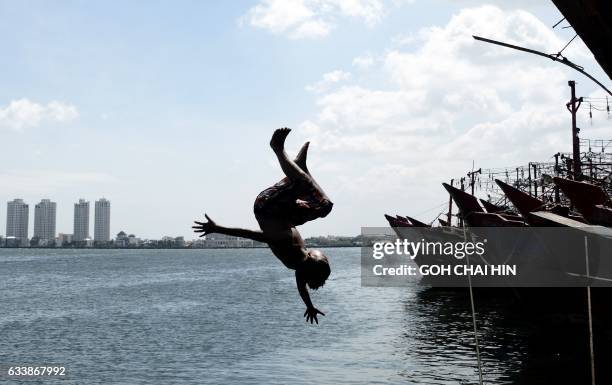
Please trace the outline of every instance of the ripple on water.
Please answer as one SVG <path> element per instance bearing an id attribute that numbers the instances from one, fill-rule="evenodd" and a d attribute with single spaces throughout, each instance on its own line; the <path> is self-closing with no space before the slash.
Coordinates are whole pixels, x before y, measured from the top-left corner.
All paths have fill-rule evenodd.
<path id="1" fill-rule="evenodd" d="M 415 283 L 403 288 L 360 287 L 360 250 L 347 248 L 326 251 L 332 261 L 333 274 L 325 287 L 313 293 L 313 302 L 326 313 L 319 326 L 304 324 L 304 307 L 295 288 L 293 273 L 285 269 L 266 249 L 218 250 L 0 250 L 0 279 L 2 291 L 0 321 L 0 362 L 32 363 L 49 362 L 66 364 L 72 372 L 72 379 L 61 384 L 152 383 L 176 384 L 229 383 L 277 384 L 328 383 L 392 383 L 435 384 L 476 383 L 478 377 L 469 303 L 462 292 L 432 292 Z M 514 323 L 494 305 L 478 307 L 485 381 L 490 384 L 512 383 L 519 378 L 529 384 L 534 365 L 530 357 L 531 336 L 528 323 Z"/>

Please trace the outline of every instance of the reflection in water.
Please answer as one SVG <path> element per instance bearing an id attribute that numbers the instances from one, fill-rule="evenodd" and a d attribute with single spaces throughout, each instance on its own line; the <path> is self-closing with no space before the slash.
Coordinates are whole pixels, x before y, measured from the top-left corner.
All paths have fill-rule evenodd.
<path id="1" fill-rule="evenodd" d="M 542 383 L 571 384 L 590 383 L 590 362 L 588 332 L 588 316 L 586 304 L 586 288 L 509 289 L 475 288 L 475 297 L 480 349 L 485 383 L 538 384 Z M 406 315 L 404 319 L 405 339 L 412 342 L 398 341 L 395 348 L 406 356 L 421 362 L 413 371 L 404 373 L 413 383 L 417 377 L 423 379 L 423 383 L 455 383 L 457 365 L 466 362 L 465 377 L 477 378 L 476 354 L 468 289 L 447 289 L 431 288 L 420 291 L 415 298 L 404 301 Z M 593 290 L 593 302 L 596 372 L 597 383 L 610 383 L 612 369 L 608 365 L 611 356 L 610 310 L 605 297 L 610 298 L 610 290 L 601 288 Z"/>

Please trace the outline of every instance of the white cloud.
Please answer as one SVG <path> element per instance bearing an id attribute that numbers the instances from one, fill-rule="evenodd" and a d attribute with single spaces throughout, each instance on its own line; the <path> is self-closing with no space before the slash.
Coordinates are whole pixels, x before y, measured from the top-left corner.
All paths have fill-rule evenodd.
<path id="1" fill-rule="evenodd" d="M 372 27 L 381 21 L 385 13 L 385 8 L 382 0 L 262 0 L 253 7 L 241 18 L 241 22 L 246 22 L 252 26 L 258 28 L 266 29 L 275 34 L 284 34 L 293 39 L 326 37 L 335 26 L 338 17 L 350 17 L 362 20 L 367 26 Z"/>
<path id="2" fill-rule="evenodd" d="M 0 107 L 0 129 L 8 129 L 18 131 L 31 127 L 37 126 L 43 122 L 63 122 L 76 119 L 79 115 L 77 108 L 73 105 L 57 101 L 53 101 L 45 105 L 30 101 L 29 99 L 24 98 L 22 99 L 14 100 L 4 107 Z"/>
<path id="3" fill-rule="evenodd" d="M 336 5 L 342 14 L 363 19 L 367 26 L 373 26 L 379 22 L 380 22 L 384 14 L 384 7 L 382 2 L 378 0 L 337 0 L 331 1 L 327 0 L 330 6 Z"/>
<path id="4" fill-rule="evenodd" d="M 311 85 L 306 86 L 305 89 L 313 92 L 320 93 L 328 90 L 332 85 L 340 82 L 346 80 L 350 79 L 350 73 L 339 70 L 335 70 L 324 74 L 321 80 Z"/>
<path id="5" fill-rule="evenodd" d="M 354 58 L 352 62 L 352 65 L 360 69 L 365 70 L 369 68 L 374 64 L 375 60 L 373 55 L 369 54 L 365 54 Z"/>
<path id="6" fill-rule="evenodd" d="M 494 5 L 504 9 L 513 9 L 532 10 L 536 10 L 545 7 L 550 6 L 544 1 L 522 0 L 514 0 L 510 1 L 506 0 L 454 0 L 454 2 L 461 6 L 470 6 L 472 7 L 482 5 Z"/>
<path id="7" fill-rule="evenodd" d="M 12 195 L 19 196 L 55 192 L 68 189 L 73 189 L 77 190 L 83 186 L 89 186 L 94 185 L 98 186 L 116 182 L 116 178 L 106 173 L 100 172 L 80 172 L 53 170 L 8 170 L 0 172 L 0 183 L 4 186 L 3 193 L 7 197 Z"/>
<path id="8" fill-rule="evenodd" d="M 346 180 L 340 191 L 365 197 L 369 192 L 380 197 L 381 184 L 396 187 L 403 197 L 386 199 L 385 204 L 412 205 L 418 209 L 447 198 L 439 184 L 449 178 L 464 174 L 475 159 L 477 167 L 514 166 L 532 160 L 546 161 L 555 152 L 568 149 L 570 139 L 568 114 L 564 107 L 568 97 L 568 71 L 563 65 L 476 41 L 471 36 L 477 34 L 550 52 L 562 47 L 565 42 L 532 14 L 519 10 L 503 10 L 492 5 L 459 11 L 445 26 L 424 28 L 411 38 L 410 46 L 391 48 L 380 61 L 367 64 L 364 78 L 381 77 L 385 86 L 374 87 L 361 85 L 355 75 L 345 86 L 323 92 L 317 99 L 319 109 L 317 115 L 304 122 L 300 129 L 336 166 L 327 165 L 335 174 L 328 176 L 331 183 Z M 567 57 L 593 60 L 582 44 L 568 46 Z M 354 161 L 336 160 L 339 154 Z M 348 220 L 353 214 L 348 210 L 342 213 Z M 328 191 L 331 197 L 337 191 Z"/>

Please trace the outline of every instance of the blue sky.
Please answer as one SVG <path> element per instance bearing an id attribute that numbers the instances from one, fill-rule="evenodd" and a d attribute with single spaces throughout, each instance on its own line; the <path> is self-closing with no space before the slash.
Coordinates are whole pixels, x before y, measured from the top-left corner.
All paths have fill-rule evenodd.
<path id="1" fill-rule="evenodd" d="M 72 233 L 72 204 L 82 197 L 92 201 L 103 196 L 112 201 L 111 233 L 125 231 L 143 237 L 190 236 L 191 221 L 205 212 L 224 225 L 256 226 L 251 205 L 258 192 L 282 177 L 267 144 L 274 127 L 294 127 L 287 146 L 294 152 L 304 140 L 312 140 L 311 169 L 336 204 L 329 218 L 304 226 L 304 234 L 357 234 L 361 226 L 383 225 L 382 212 L 396 212 L 431 219 L 438 213 L 423 211 L 447 199 L 438 184 L 470 168 L 472 160 L 485 167 L 520 164 L 529 160 L 543 160 L 570 143 L 561 101 L 567 99 L 566 80 L 577 78 L 583 94 L 602 95 L 584 79 L 546 61 L 504 53 L 464 40 L 470 33 L 484 32 L 554 52 L 573 35 L 570 30 L 549 29 L 561 16 L 551 3 L 495 2 L 489 7 L 477 1 L 292 0 L 281 3 L 271 1 L 193 2 L 126 2 L 44 1 L 0 2 L 0 32 L 4 37 L 0 92 L 1 201 L 22 197 L 31 205 L 31 224 L 34 204 L 44 197 L 58 202 L 58 232 Z M 540 132 L 543 139 L 518 151 L 520 140 L 506 147 L 496 141 L 500 132 Z M 579 40 L 568 49 L 567 55 L 608 81 Z M 595 123 L 586 137 L 604 136 L 609 123 L 604 119 Z M 508 83 L 508 74 L 518 71 L 516 86 Z M 5 209 L 0 211 L 0 223 L 5 223 Z M 459 65 L 428 65 L 428 61 Z M 489 154 L 481 148 L 497 148 Z"/>

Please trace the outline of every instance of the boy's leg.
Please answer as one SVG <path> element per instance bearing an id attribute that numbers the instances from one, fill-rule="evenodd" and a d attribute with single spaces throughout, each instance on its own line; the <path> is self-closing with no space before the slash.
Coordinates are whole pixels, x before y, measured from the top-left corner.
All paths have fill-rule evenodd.
<path id="1" fill-rule="evenodd" d="M 299 152 L 294 161 L 306 174 L 310 175 L 309 171 L 306 164 L 307 157 L 307 153 L 309 146 L 310 142 L 306 142 L 302 147 Z"/>
<path id="2" fill-rule="evenodd" d="M 275 131 L 270 144 L 278 158 L 280 165 L 288 179 L 294 182 L 299 182 L 298 189 L 293 189 L 292 191 L 297 207 L 291 203 L 291 210 L 286 211 L 287 215 L 291 216 L 291 223 L 296 226 L 319 217 L 324 217 L 331 211 L 332 203 L 314 179 L 307 173 L 306 162 L 306 156 L 308 148 L 308 143 L 304 145 L 295 162 L 289 159 L 284 149 L 284 143 L 290 129 L 286 128 L 282 128 Z M 304 165 L 305 170 L 298 165 L 296 161 Z"/>
<path id="3" fill-rule="evenodd" d="M 276 155 L 279 161 L 280 166 L 285 174 L 289 179 L 294 181 L 301 180 L 312 182 L 311 177 L 294 162 L 290 159 L 288 157 L 284 147 L 284 143 L 287 136 L 291 130 L 288 128 L 280 128 L 275 131 L 272 137 L 270 144 Z M 305 155 L 304 160 L 305 162 Z"/>

